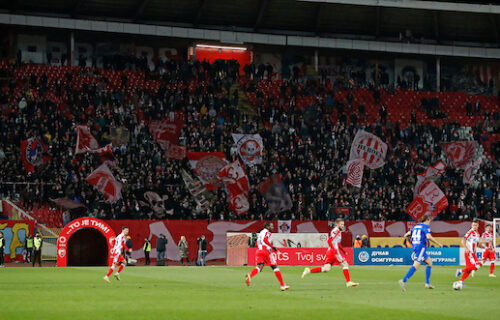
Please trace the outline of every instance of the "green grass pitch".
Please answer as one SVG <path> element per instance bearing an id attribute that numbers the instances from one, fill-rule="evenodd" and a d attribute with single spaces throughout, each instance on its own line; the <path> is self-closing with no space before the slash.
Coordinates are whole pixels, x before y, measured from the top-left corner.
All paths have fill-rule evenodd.
<path id="1" fill-rule="evenodd" d="M 461 291 L 452 290 L 455 267 L 434 267 L 431 281 L 437 288 L 433 290 L 424 290 L 424 269 L 420 269 L 409 281 L 405 293 L 400 291 L 397 281 L 404 275 L 408 267 L 393 267 L 351 267 L 351 277 L 361 285 L 356 288 L 346 288 L 341 270 L 336 266 L 327 274 L 312 274 L 303 279 L 299 278 L 304 267 L 280 267 L 285 281 L 292 289 L 281 293 L 277 280 L 269 267 L 252 279 L 252 285 L 248 288 L 244 282 L 244 276 L 252 267 L 126 267 L 122 273 L 120 282 L 113 278 L 111 284 L 105 283 L 102 278 L 106 270 L 102 267 L 61 268 L 0 268 L 0 319 L 201 319 L 328 319 L 465 319 L 500 319 L 500 278 L 488 278 L 486 268 L 479 270 L 474 278 L 466 280 L 466 287 Z"/>

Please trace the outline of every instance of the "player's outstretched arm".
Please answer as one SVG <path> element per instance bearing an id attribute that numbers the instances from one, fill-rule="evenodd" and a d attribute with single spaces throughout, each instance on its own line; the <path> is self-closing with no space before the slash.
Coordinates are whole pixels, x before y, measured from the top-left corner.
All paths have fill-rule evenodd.
<path id="1" fill-rule="evenodd" d="M 409 231 L 402 236 L 405 238 L 406 238 L 411 235 L 411 230 Z"/>
<path id="2" fill-rule="evenodd" d="M 444 246 L 436 240 L 431 234 L 427 234 L 427 239 L 432 242 L 439 246 L 441 248 Z"/>

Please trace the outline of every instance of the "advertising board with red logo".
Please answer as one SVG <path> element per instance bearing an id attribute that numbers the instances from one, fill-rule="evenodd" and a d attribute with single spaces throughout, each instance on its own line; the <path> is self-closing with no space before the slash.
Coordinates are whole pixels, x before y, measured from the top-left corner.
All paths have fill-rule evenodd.
<path id="1" fill-rule="evenodd" d="M 272 253 L 276 259 L 277 265 L 288 265 L 292 266 L 309 265 L 322 265 L 325 263 L 327 248 L 279 248 L 277 253 Z M 248 248 L 248 265 L 256 266 L 256 248 Z M 346 258 L 347 262 L 351 265 L 353 264 L 353 248 L 345 248 L 346 254 Z"/>

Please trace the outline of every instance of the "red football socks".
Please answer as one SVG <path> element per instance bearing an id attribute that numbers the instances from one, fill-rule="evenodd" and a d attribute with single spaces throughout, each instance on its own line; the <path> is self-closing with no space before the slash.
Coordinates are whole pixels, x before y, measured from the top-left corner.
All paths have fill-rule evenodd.
<path id="1" fill-rule="evenodd" d="M 258 269 L 260 268 L 255 268 L 251 271 L 250 275 L 250 279 L 251 278 L 258 274 L 260 270 Z"/>
<path id="2" fill-rule="evenodd" d="M 110 267 L 110 268 L 107 273 L 106 276 L 109 277 L 112 273 L 114 269 L 114 267 Z"/>
<path id="3" fill-rule="evenodd" d="M 284 284 L 282 276 L 280 271 L 277 267 L 275 270 L 274 268 L 274 273 L 279 282 L 282 287 L 284 286 Z"/>
<path id="4" fill-rule="evenodd" d="M 309 270 L 311 271 L 309 272 L 314 273 L 318 273 L 322 272 L 322 267 L 316 267 Z"/>
<path id="5" fill-rule="evenodd" d="M 344 276 L 346 280 L 346 282 L 349 282 L 350 280 L 350 274 L 348 268 L 344 268 L 343 271 Z"/>
<path id="6" fill-rule="evenodd" d="M 121 264 L 120 265 L 117 271 L 118 274 L 123 270 L 124 266 L 125 265 Z"/>
<path id="7" fill-rule="evenodd" d="M 460 280 L 461 281 L 463 282 L 464 281 L 467 279 L 471 272 L 471 270 L 467 270 L 465 273 L 464 271 Z"/>
<path id="8" fill-rule="evenodd" d="M 490 267 L 490 274 L 493 274 L 494 273 L 495 263 L 493 262 L 491 262 Z"/>

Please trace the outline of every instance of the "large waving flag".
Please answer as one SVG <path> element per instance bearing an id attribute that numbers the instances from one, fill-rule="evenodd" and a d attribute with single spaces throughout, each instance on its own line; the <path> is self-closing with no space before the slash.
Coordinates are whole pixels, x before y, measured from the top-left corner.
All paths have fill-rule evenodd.
<path id="1" fill-rule="evenodd" d="M 213 190 L 222 186 L 218 179 L 218 174 L 221 169 L 227 164 L 226 158 L 224 153 L 218 152 L 188 152 L 186 155 L 193 170 L 201 182 L 205 185 L 208 190 Z"/>
<path id="2" fill-rule="evenodd" d="M 235 143 L 239 154 L 244 163 L 250 166 L 262 163 L 262 158 L 263 144 L 261 136 L 258 134 L 232 134 L 233 139 Z"/>
<path id="3" fill-rule="evenodd" d="M 28 139 L 21 142 L 21 159 L 27 172 L 33 172 L 35 167 L 40 165 L 46 162 L 50 161 L 50 157 L 47 156 L 46 153 L 48 149 L 41 139 L 37 137 L 33 137 Z"/>
<path id="4" fill-rule="evenodd" d="M 375 169 L 379 168 L 383 166 L 387 151 L 387 144 L 383 142 L 380 138 L 372 134 L 362 130 L 359 130 L 356 135 L 351 146 L 350 153 L 350 160 L 364 159 L 366 167 L 371 169 Z"/>
<path id="5" fill-rule="evenodd" d="M 187 149 L 185 146 L 171 145 L 170 146 L 165 152 L 165 158 L 170 159 L 174 159 L 181 160 L 185 158 Z"/>
<path id="6" fill-rule="evenodd" d="M 479 158 L 474 162 L 472 162 L 467 165 L 464 171 L 463 176 L 463 182 L 464 184 L 468 184 L 472 183 L 475 177 L 475 176 L 479 170 L 482 160 L 483 159 Z"/>
<path id="7" fill-rule="evenodd" d="M 360 188 L 362 180 L 364 167 L 365 163 L 363 159 L 357 159 L 355 160 L 351 160 L 347 162 L 346 169 L 346 177 L 345 184 L 349 184 L 354 186 Z"/>
<path id="8" fill-rule="evenodd" d="M 441 161 L 439 161 L 433 165 L 428 167 L 421 173 L 417 174 L 417 181 L 414 188 L 414 198 L 416 198 L 418 194 L 423 183 L 429 179 L 434 179 L 440 177 L 444 172 L 446 168 L 446 164 Z"/>
<path id="9" fill-rule="evenodd" d="M 118 201 L 122 197 L 121 192 L 122 184 L 115 179 L 112 173 L 106 164 L 102 164 L 89 175 L 86 179 L 88 183 L 94 186 L 94 188 L 101 192 L 106 200 L 111 203 Z"/>
<path id="10" fill-rule="evenodd" d="M 441 143 L 442 148 L 450 162 L 452 167 L 466 170 L 467 165 L 472 162 L 477 149 L 478 145 L 477 141 L 459 141 L 455 142 Z"/>
<path id="11" fill-rule="evenodd" d="M 208 191 L 206 187 L 197 179 L 191 177 L 191 175 L 182 169 L 181 172 L 182 177 L 185 183 L 187 188 L 201 209 L 204 210 L 208 209 L 210 207 L 214 197 L 212 193 Z"/>
<path id="12" fill-rule="evenodd" d="M 97 140 L 96 139 L 91 133 L 89 127 L 86 125 L 78 125 L 77 128 L 77 140 L 75 153 L 76 155 L 88 152 L 92 150 L 94 150 L 99 149 L 99 145 Z"/>
<path id="13" fill-rule="evenodd" d="M 274 213 L 278 213 L 284 211 L 290 210 L 293 205 L 290 195 L 279 175 L 277 173 L 258 184 L 257 189 L 263 196 L 266 200 L 268 207 L 269 212 Z"/>
<path id="14" fill-rule="evenodd" d="M 409 206 L 406 210 L 411 217 L 417 221 L 424 215 L 426 214 L 433 218 L 447 206 L 448 206 L 448 201 L 445 195 L 440 189 L 434 182 L 429 180 L 430 181 L 426 181 L 421 185 L 420 190 L 417 196 Z"/>
<path id="15" fill-rule="evenodd" d="M 242 215 L 248 213 L 249 207 L 248 197 L 249 189 L 249 181 L 247 175 L 242 166 L 239 160 L 236 160 L 221 169 L 218 174 L 218 178 L 223 184 L 226 191 L 230 209 L 238 215 Z"/>
<path id="16" fill-rule="evenodd" d="M 168 117 L 161 120 L 152 120 L 149 124 L 149 130 L 152 135 L 154 140 L 159 144 L 161 148 L 165 151 L 169 149 L 171 145 L 176 145 L 180 134 L 184 125 L 184 114 L 181 112 L 171 112 Z"/>

